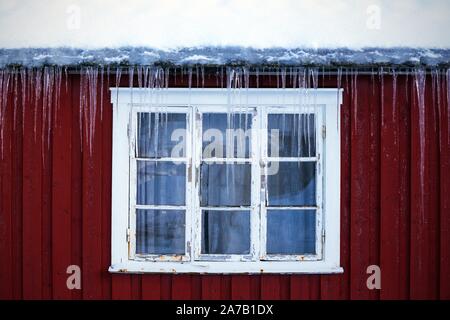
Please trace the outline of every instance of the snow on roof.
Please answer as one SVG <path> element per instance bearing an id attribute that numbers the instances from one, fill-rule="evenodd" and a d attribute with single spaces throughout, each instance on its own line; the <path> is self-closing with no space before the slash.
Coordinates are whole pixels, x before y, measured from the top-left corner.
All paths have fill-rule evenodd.
<path id="1" fill-rule="evenodd" d="M 200 65 L 216 66 L 227 65 L 310 66 L 322 66 L 326 67 L 345 66 L 426 66 L 431 67 L 450 66 L 450 49 L 379 48 L 351 49 L 342 48 L 334 49 L 308 49 L 304 48 L 292 49 L 277 48 L 265 49 L 260 49 L 240 47 L 202 47 L 168 50 L 154 49 L 143 47 L 125 47 L 116 49 L 37 48 L 19 49 L 0 49 L 0 68 L 18 65 L 32 67 L 47 65 L 72 66 L 87 65 L 170 65 L 177 66 Z"/>
<path id="2" fill-rule="evenodd" d="M 127 46 L 172 49 L 182 47 L 223 46 L 238 46 L 258 48 L 271 48 L 275 47 L 292 48 L 379 47 L 450 48 L 450 1 L 443 0 L 274 0 L 116 0 L 0 0 L 0 48 L 39 47 L 115 48 Z"/>

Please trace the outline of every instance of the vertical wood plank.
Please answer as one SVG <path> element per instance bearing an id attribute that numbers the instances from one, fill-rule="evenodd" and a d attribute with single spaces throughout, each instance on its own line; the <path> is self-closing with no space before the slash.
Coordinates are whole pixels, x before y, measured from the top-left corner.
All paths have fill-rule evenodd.
<path id="1" fill-rule="evenodd" d="M 99 107 L 91 120 L 89 115 L 94 107 L 87 98 L 87 105 L 83 112 L 82 130 L 83 128 L 82 155 L 82 227 L 83 273 L 83 298 L 88 299 L 100 299 L 102 296 L 102 274 L 108 270 L 102 270 L 102 238 L 101 177 L 99 174 L 101 171 L 101 137 Z M 95 133 L 90 139 L 87 133 L 92 121 L 95 128 Z M 88 88 L 88 83 L 86 83 L 86 88 Z M 83 93 L 87 95 L 88 91 Z"/>
<path id="2" fill-rule="evenodd" d="M 108 79 L 105 75 L 103 78 L 103 99 L 99 96 L 99 102 L 104 104 L 100 106 L 100 114 L 102 133 L 102 169 L 101 173 L 102 179 L 102 185 L 101 189 L 102 197 L 102 238 L 101 242 L 102 252 L 102 274 L 103 292 L 102 294 L 104 299 L 110 299 L 112 293 L 111 288 L 112 279 L 111 275 L 107 271 L 111 263 L 111 192 L 112 170 L 112 104 L 111 104 Z"/>
<path id="3" fill-rule="evenodd" d="M 370 216 L 368 206 L 370 200 L 369 193 L 370 191 L 368 177 L 370 170 L 367 154 L 370 143 L 369 101 L 367 93 L 370 89 L 369 81 L 368 77 L 362 76 L 357 77 L 353 74 L 352 79 L 352 100 L 351 142 L 352 146 L 351 153 L 351 245 L 351 265 L 350 269 L 351 285 L 351 299 L 370 299 L 369 291 L 366 285 L 366 281 L 367 277 L 366 270 L 370 263 Z"/>
<path id="4" fill-rule="evenodd" d="M 408 156 L 402 152 L 401 148 L 405 142 L 400 133 L 400 125 L 404 131 L 404 118 L 407 118 L 406 109 L 405 90 L 406 80 L 402 76 L 397 84 L 395 103 L 393 98 L 394 94 L 393 79 L 390 77 L 385 79 L 384 94 L 384 99 L 382 103 L 381 154 L 382 159 L 381 174 L 381 236 L 381 260 L 382 282 L 381 299 L 400 299 L 405 298 L 405 276 L 402 274 L 406 271 L 402 266 L 403 250 L 406 250 L 402 244 L 402 238 L 405 232 L 404 227 L 405 223 L 409 223 L 404 218 L 402 211 L 405 204 L 401 194 L 405 192 L 402 180 L 405 175 L 405 162 Z"/>
<path id="5" fill-rule="evenodd" d="M 141 300 L 142 298 L 142 290 L 141 275 L 137 274 L 132 274 L 131 277 L 131 299 L 136 300 Z"/>
<path id="6" fill-rule="evenodd" d="M 221 289 L 222 291 L 221 282 L 221 276 L 219 275 L 203 275 L 201 279 L 202 283 L 202 299 L 209 300 L 217 300 L 221 299 Z"/>
<path id="7" fill-rule="evenodd" d="M 191 299 L 192 290 L 191 283 L 191 275 L 173 275 L 172 278 L 172 294 L 171 298 L 175 300 L 186 300 Z"/>
<path id="8" fill-rule="evenodd" d="M 281 298 L 280 295 L 281 291 L 280 280 L 278 275 L 262 275 L 261 278 L 261 299 L 266 300 L 278 300 Z"/>
<path id="9" fill-rule="evenodd" d="M 381 297 L 384 299 L 394 299 L 399 296 L 399 271 L 400 245 L 398 241 L 398 233 L 400 229 L 400 213 L 399 215 L 400 206 L 399 189 L 400 191 L 399 162 L 398 120 L 396 122 L 396 109 L 397 105 L 394 105 L 393 94 L 393 81 L 391 77 L 385 77 L 384 82 L 382 107 L 381 148 L 382 165 L 381 170 L 381 190 L 382 194 L 380 207 L 381 211 L 381 252 L 382 288 Z"/>
<path id="10" fill-rule="evenodd" d="M 133 297 L 132 296 L 131 275 L 123 274 L 116 274 L 111 277 L 113 278 L 112 285 L 112 299 L 117 300 L 129 300 Z"/>
<path id="11" fill-rule="evenodd" d="M 447 120 L 450 119 L 450 68 L 445 75 L 442 76 L 441 84 L 440 109 L 440 117 L 439 121 L 440 127 L 440 278 L 439 282 L 440 286 L 440 299 L 450 299 L 450 196 L 450 121 Z"/>
<path id="12" fill-rule="evenodd" d="M 172 275 L 166 274 L 161 274 L 160 279 L 160 289 L 161 299 L 164 300 L 170 300 L 172 297 Z"/>
<path id="13" fill-rule="evenodd" d="M 72 145 L 71 152 L 71 263 L 80 267 L 82 279 L 84 279 L 84 271 L 82 263 L 82 189 L 82 165 L 81 142 L 79 115 L 80 93 L 80 76 L 72 74 L 70 77 L 67 90 L 71 95 L 71 111 L 72 115 L 71 144 Z M 72 290 L 72 299 L 82 299 L 82 295 L 84 288 L 83 280 L 81 290 Z M 65 84 L 63 89 L 66 89 Z"/>
<path id="14" fill-rule="evenodd" d="M 14 136 L 12 152 L 13 157 L 12 182 L 12 190 L 14 195 L 13 210 L 13 214 L 12 241 L 11 245 L 12 249 L 12 267 L 13 299 L 22 299 L 22 252 L 23 254 L 22 244 L 23 234 L 22 229 L 23 225 L 22 221 L 23 203 L 22 190 L 23 192 L 23 164 L 22 160 L 23 142 L 23 112 L 24 108 L 28 108 L 27 100 L 22 101 L 22 96 L 21 94 L 24 89 L 21 84 L 22 78 L 21 78 L 18 85 L 18 94 L 15 115 L 16 120 L 14 124 Z"/>
<path id="15" fill-rule="evenodd" d="M 42 212 L 42 116 L 42 96 L 38 91 L 38 95 L 33 94 L 28 110 L 24 115 L 24 135 L 28 138 L 24 138 L 23 147 L 23 215 L 23 299 L 38 299 L 42 298 Z M 36 92 L 36 88 L 32 86 L 31 91 Z"/>
<path id="16" fill-rule="evenodd" d="M 341 80 L 343 92 L 343 98 L 340 115 L 341 119 L 341 153 L 340 157 L 341 175 L 341 197 L 340 212 L 341 216 L 340 235 L 340 263 L 344 270 L 343 275 L 325 275 L 321 276 L 321 289 L 320 287 L 321 298 L 326 300 L 333 299 L 348 299 L 350 288 L 350 235 L 351 213 L 351 185 L 350 183 L 351 165 L 351 96 L 349 78 L 343 75 Z M 332 86 L 338 87 L 337 82 Z"/>
<path id="17" fill-rule="evenodd" d="M 295 300 L 313 300 L 320 299 L 321 281 L 321 276 L 317 275 L 297 275 L 291 276 L 290 283 L 290 299 Z"/>
<path id="18" fill-rule="evenodd" d="M 55 106 L 54 93 L 55 87 L 51 79 L 54 79 L 54 73 L 51 68 L 44 67 L 44 79 L 42 115 L 43 119 L 41 136 L 42 142 L 41 156 L 42 158 L 42 191 L 41 196 L 42 206 L 41 208 L 42 214 L 41 228 L 42 238 L 42 299 L 52 299 L 52 208 L 52 156 L 53 148 L 52 133 L 53 119 L 54 115 L 53 110 Z M 46 89 L 46 85 L 50 86 Z"/>
<path id="19" fill-rule="evenodd" d="M 369 103 L 368 107 L 369 111 L 370 133 L 368 150 L 369 184 L 369 234 L 370 239 L 369 246 L 369 264 L 380 266 L 380 231 L 381 217 L 380 208 L 381 194 L 380 185 L 381 157 L 380 153 L 381 127 L 381 96 L 379 92 L 377 83 L 373 81 L 371 77 L 367 76 L 367 85 L 369 92 L 365 94 L 369 98 Z M 369 291 L 369 298 L 373 300 L 379 299 L 380 295 L 380 290 L 374 289 Z"/>
<path id="20" fill-rule="evenodd" d="M 150 274 L 152 275 L 143 275 L 141 279 L 142 293 L 142 299 L 147 300 L 159 300 L 161 297 L 161 277 L 160 275 L 156 275 Z"/>
<path id="21" fill-rule="evenodd" d="M 233 275 L 231 279 L 231 298 L 234 300 L 249 300 L 251 297 L 251 277 L 247 275 Z"/>
<path id="22" fill-rule="evenodd" d="M 12 243 L 13 207 L 12 178 L 12 156 L 13 148 L 12 144 L 13 132 L 13 104 L 11 103 L 10 86 L 14 84 L 12 78 L 6 70 L 0 73 L 1 80 L 0 93 L 0 107 L 2 110 L 3 122 L 0 127 L 2 138 L 0 142 L 0 193 L 0 256 L 2 261 L 0 264 L 0 299 L 11 299 L 13 295 L 13 280 L 12 259 L 13 255 L 12 248 Z"/>
<path id="23" fill-rule="evenodd" d="M 413 95 L 412 116 L 412 126 L 411 143 L 412 147 L 411 194 L 411 270 L 410 297 L 413 299 L 431 299 L 435 297 L 437 293 L 435 288 L 436 284 L 434 278 L 437 272 L 435 268 L 436 260 L 436 241 L 434 241 L 435 233 L 435 212 L 430 212 L 433 206 L 431 193 L 433 188 L 432 182 L 431 169 L 433 160 L 428 153 L 431 152 L 432 131 L 434 126 L 431 122 L 433 118 L 433 106 L 430 102 L 430 92 L 431 85 L 427 78 L 425 93 L 425 97 L 421 98 L 419 82 L 419 77 L 416 76 Z"/>
<path id="24" fill-rule="evenodd" d="M 52 194 L 52 221 L 51 225 L 52 229 L 52 277 L 53 299 L 70 299 L 72 295 L 66 284 L 67 277 L 70 276 L 66 272 L 68 266 L 72 265 L 71 252 L 71 198 L 72 190 L 71 186 L 72 128 L 71 91 L 66 92 L 64 86 L 61 90 L 61 97 L 60 104 L 55 110 L 55 116 L 53 129 Z"/>

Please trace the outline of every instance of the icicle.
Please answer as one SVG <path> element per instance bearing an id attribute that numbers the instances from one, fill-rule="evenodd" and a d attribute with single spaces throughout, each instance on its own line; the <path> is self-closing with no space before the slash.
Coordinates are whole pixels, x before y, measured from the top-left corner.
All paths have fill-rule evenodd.
<path id="1" fill-rule="evenodd" d="M 392 77 L 393 83 L 392 81 L 393 89 L 393 97 L 392 114 L 392 118 L 395 123 L 396 119 L 396 115 L 397 99 L 397 73 L 395 69 L 392 69 Z"/>
<path id="2" fill-rule="evenodd" d="M 68 90 L 68 67 L 66 66 L 64 67 L 65 83 L 65 91 L 67 94 Z"/>
<path id="3" fill-rule="evenodd" d="M 104 86 L 104 66 L 101 66 L 100 71 L 100 120 L 102 123 L 103 119 L 103 104 Z M 108 71 L 108 76 L 109 74 L 109 69 Z"/>
<path id="4" fill-rule="evenodd" d="M 119 94 L 118 93 L 118 89 L 120 85 L 121 74 L 122 72 L 121 67 L 117 67 L 116 72 L 116 78 L 115 82 L 116 90 L 116 106 L 118 106 L 118 98 Z M 116 111 L 118 111 L 117 109 Z"/>
<path id="5" fill-rule="evenodd" d="M 438 116 L 437 123 L 441 123 L 442 116 L 441 107 L 441 70 L 436 69 L 435 72 L 435 81 L 436 83 L 435 88 L 436 86 L 437 104 Z M 442 141 L 442 130 L 439 130 L 438 134 L 439 136 L 439 141 Z M 442 147 L 442 143 L 439 143 L 439 151 L 441 152 Z M 437 130 L 437 128 L 441 129 L 441 125 L 437 126 L 435 126 L 435 130 Z M 435 90 L 433 90 L 433 98 L 435 95 Z"/>
<path id="6" fill-rule="evenodd" d="M 18 97 L 18 86 L 19 70 L 18 70 L 14 68 L 13 71 L 14 78 L 13 83 L 14 88 L 13 91 L 13 97 L 14 101 L 13 106 L 13 127 L 15 131 L 16 129 L 16 119 L 17 115 Z"/>
<path id="7" fill-rule="evenodd" d="M 318 77 L 319 73 L 319 69 L 314 67 L 311 71 L 312 76 L 313 88 L 314 89 L 313 94 L 313 104 L 314 128 L 317 128 L 318 123 L 317 120 L 317 109 L 316 111 L 317 105 L 317 91 L 319 84 L 319 79 Z M 311 140 L 314 140 L 312 144 L 316 145 L 316 138 L 315 129 L 313 134 L 311 137 L 310 118 L 310 113 L 308 112 L 307 122 L 308 128 L 307 126 L 308 136 L 308 157 L 314 156 L 316 155 L 312 155 L 311 148 Z"/>
<path id="8" fill-rule="evenodd" d="M 190 90 L 192 87 L 192 74 L 193 72 L 192 67 L 189 67 L 188 70 L 188 86 Z"/>
<path id="9" fill-rule="evenodd" d="M 446 76 L 447 95 L 447 132 L 448 134 L 447 141 L 450 146 L 450 69 L 447 69 Z"/>
<path id="10" fill-rule="evenodd" d="M 60 110 L 61 98 L 62 75 L 63 74 L 62 67 L 55 67 L 55 93 L 56 108 L 55 109 L 55 123 L 57 123 L 57 119 L 58 111 Z"/>
<path id="11" fill-rule="evenodd" d="M 357 78 L 358 76 L 358 72 L 357 70 L 353 70 L 352 73 L 352 90 L 354 106 L 355 118 L 354 116 L 355 122 L 355 131 L 357 130 L 358 126 L 358 92 L 357 88 L 358 82 Z"/>
<path id="12" fill-rule="evenodd" d="M 384 107 L 384 71 L 383 67 L 380 67 L 379 70 L 379 77 L 381 96 L 381 125 L 384 126 L 384 117 L 385 119 L 384 112 L 385 108 Z"/>
<path id="13" fill-rule="evenodd" d="M 338 90 L 337 91 L 336 114 L 339 115 L 340 101 L 340 94 L 342 86 L 342 67 L 339 67 L 337 71 L 337 86 Z M 339 130 L 339 117 L 337 117 L 336 126 L 337 130 Z M 372 82 L 373 84 L 373 80 L 372 78 Z M 372 73 L 373 75 L 373 72 Z"/>
<path id="14" fill-rule="evenodd" d="M 422 223 L 424 223 L 424 206 L 425 178 L 425 115 L 425 96 L 426 74 L 424 69 L 415 69 L 415 83 L 418 100 L 419 130 L 419 149 L 420 154 L 419 173 L 420 187 L 421 193 L 420 197 L 421 219 Z"/>
<path id="15" fill-rule="evenodd" d="M 3 149 L 4 147 L 4 135 L 5 119 L 4 119 L 8 102 L 9 87 L 10 77 L 10 70 L 6 69 L 8 70 L 0 70 L 0 89 L 1 94 L 0 117 L 0 133 L 1 155 L 2 160 L 4 155 Z"/>
<path id="16" fill-rule="evenodd" d="M 134 74 L 134 66 L 130 66 L 128 69 L 129 84 L 130 96 L 130 103 L 133 104 L 133 92 Z"/>
<path id="17" fill-rule="evenodd" d="M 243 68 L 244 80 L 244 85 L 246 98 L 245 103 L 245 117 L 244 128 L 243 128 L 245 132 L 249 129 L 248 117 L 249 109 L 248 107 L 249 103 L 249 96 L 250 76 L 250 72 L 249 68 L 245 67 Z M 245 144 L 244 142 L 244 146 L 245 148 Z"/>
<path id="18" fill-rule="evenodd" d="M 42 85 L 41 83 L 42 79 L 42 69 L 38 68 L 36 71 L 35 75 L 34 84 L 35 89 L 34 92 L 34 100 L 35 104 L 34 109 L 34 138 L 36 142 L 37 121 L 38 107 L 39 100 L 41 95 Z"/>
<path id="19" fill-rule="evenodd" d="M 79 130 L 81 145 L 81 150 L 83 150 L 83 123 L 84 111 L 86 103 L 85 94 L 86 90 L 85 85 L 85 77 L 84 72 L 85 74 L 85 69 L 82 67 L 80 71 L 80 93 L 79 114 Z"/>
<path id="20" fill-rule="evenodd" d="M 47 136 L 47 152 L 50 148 L 50 143 L 52 124 L 52 111 L 53 101 L 54 79 L 54 69 L 51 67 L 45 67 L 44 70 L 43 100 L 42 107 L 42 132 L 41 136 L 42 140 L 42 148 L 44 150 L 45 142 L 45 136 Z M 45 152 L 42 149 L 42 156 L 44 161 L 44 156 Z M 42 162 L 45 164 L 45 161 Z"/>
<path id="21" fill-rule="evenodd" d="M 28 90 L 27 73 L 27 69 L 25 68 L 21 68 L 20 71 L 21 79 L 21 83 L 22 103 L 22 132 L 24 132 L 25 106 L 27 106 L 27 95 L 29 88 Z"/>
<path id="22" fill-rule="evenodd" d="M 204 88 L 205 84 L 205 71 L 204 66 L 201 66 L 201 78 L 202 88 Z"/>
<path id="23" fill-rule="evenodd" d="M 439 92 L 439 87 L 438 83 L 439 79 L 439 72 L 436 68 L 431 71 L 432 85 L 432 105 L 436 107 L 439 103 L 439 95 L 437 95 L 437 101 L 436 98 L 436 93 Z M 440 115 L 440 106 L 438 106 L 438 111 L 439 115 L 437 123 L 439 123 Z M 436 134 L 436 132 L 439 126 L 435 125 L 433 128 Z M 435 110 L 433 107 L 433 116 L 435 116 Z"/>

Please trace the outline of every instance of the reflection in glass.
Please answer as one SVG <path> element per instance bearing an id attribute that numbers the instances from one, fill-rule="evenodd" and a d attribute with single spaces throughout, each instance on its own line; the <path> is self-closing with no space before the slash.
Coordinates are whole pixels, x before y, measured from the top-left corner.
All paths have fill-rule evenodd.
<path id="1" fill-rule="evenodd" d="M 315 243 L 316 229 L 315 210 L 268 210 L 267 215 L 267 254 L 315 254 Z"/>
<path id="2" fill-rule="evenodd" d="M 229 114 L 221 113 L 204 113 L 202 116 L 203 140 L 203 158 L 250 158 L 251 142 L 251 123 L 252 115 L 244 113 L 233 113 Z"/>
<path id="3" fill-rule="evenodd" d="M 202 254 L 248 254 L 250 251 L 250 211 L 202 211 Z"/>
<path id="4" fill-rule="evenodd" d="M 316 205 L 316 162 L 272 162 L 268 164 L 272 167 L 277 169 L 275 173 L 268 176 L 268 206 L 312 206 Z"/>
<path id="5" fill-rule="evenodd" d="M 137 204 L 144 205 L 185 205 L 186 169 L 185 164 L 176 164 L 172 162 L 166 162 L 162 161 L 158 162 L 144 161 L 137 161 Z"/>
<path id="6" fill-rule="evenodd" d="M 201 166 L 201 206 L 249 206 L 251 201 L 251 164 L 207 164 L 203 163 Z"/>
<path id="7" fill-rule="evenodd" d="M 137 157 L 144 158 L 184 157 L 186 150 L 186 114 L 166 113 L 161 112 L 159 113 L 138 113 L 137 117 L 138 125 L 137 150 Z"/>
<path id="8" fill-rule="evenodd" d="M 161 255 L 178 254 L 185 254 L 185 212 L 181 210 L 144 210 L 138 209 L 136 212 L 136 254 L 157 254 Z"/>
<path id="9" fill-rule="evenodd" d="M 316 155 L 315 124 L 314 114 L 268 114 L 268 155 L 271 157 L 313 157 Z"/>

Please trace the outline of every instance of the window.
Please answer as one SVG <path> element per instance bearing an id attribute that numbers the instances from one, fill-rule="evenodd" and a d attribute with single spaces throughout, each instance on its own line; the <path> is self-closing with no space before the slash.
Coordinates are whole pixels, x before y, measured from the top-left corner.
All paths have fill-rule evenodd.
<path id="1" fill-rule="evenodd" d="M 112 89 L 113 119 L 112 259 L 111 272 L 285 273 L 342 273 L 339 263 L 340 165 L 339 110 L 341 93 L 334 89 L 320 89 L 306 97 L 297 90 L 285 89 L 248 89 L 239 94 L 220 89 L 169 89 L 150 94 L 142 90 Z"/>

